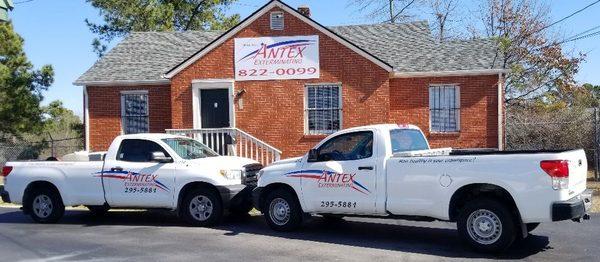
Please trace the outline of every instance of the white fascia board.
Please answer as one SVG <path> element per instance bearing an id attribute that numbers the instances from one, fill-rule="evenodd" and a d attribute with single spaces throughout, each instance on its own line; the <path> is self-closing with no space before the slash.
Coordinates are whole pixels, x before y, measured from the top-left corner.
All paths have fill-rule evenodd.
<path id="1" fill-rule="evenodd" d="M 352 44 L 348 41 L 333 33 L 304 15 L 299 14 L 294 10 L 278 1 L 273 1 L 254 14 L 253 16 L 245 20 L 210 44 L 199 52 L 168 72 L 162 77 L 169 79 L 171 78 L 184 69 L 188 67 L 202 57 L 235 35 L 240 31 L 245 28 L 274 7 L 278 7 L 315 28 L 329 37 L 335 40 L 371 61 L 384 69 L 388 72 L 392 72 L 393 68 L 365 51 Z"/>
<path id="2" fill-rule="evenodd" d="M 467 76 L 490 75 L 494 75 L 507 73 L 510 71 L 507 69 L 484 69 L 480 70 L 467 70 L 445 71 L 439 71 L 417 72 L 394 72 L 390 74 L 390 78 L 406 78 L 427 77 L 436 77 L 459 76 Z"/>
<path id="3" fill-rule="evenodd" d="M 77 81 L 73 83 L 73 85 L 80 86 L 128 86 L 151 85 L 166 85 L 170 84 L 170 79 L 163 79 L 159 80 L 125 80 L 103 81 Z"/>

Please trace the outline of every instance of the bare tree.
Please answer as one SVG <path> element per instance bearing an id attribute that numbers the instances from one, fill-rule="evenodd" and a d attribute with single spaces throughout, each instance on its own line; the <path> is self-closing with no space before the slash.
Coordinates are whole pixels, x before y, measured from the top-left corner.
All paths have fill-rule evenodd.
<path id="1" fill-rule="evenodd" d="M 435 34 L 439 42 L 441 42 L 448 38 L 448 34 L 447 33 L 448 29 L 447 24 L 450 20 L 448 19 L 455 14 L 457 10 L 458 4 L 458 0 L 430 0 L 429 5 L 431 12 L 435 19 L 433 25 Z"/>
<path id="2" fill-rule="evenodd" d="M 481 15 L 482 26 L 472 28 L 481 28 L 474 37 L 486 36 L 494 38 L 499 42 L 496 62 L 505 68 L 510 69 L 506 79 L 505 91 L 507 104 L 519 102 L 525 100 L 562 100 L 567 99 L 577 87 L 574 77 L 584 56 L 580 54 L 574 55 L 565 51 L 561 45 L 561 40 L 557 34 L 553 34 L 550 27 L 549 7 L 538 0 L 487 0 L 480 7 L 477 13 Z"/>
<path id="3" fill-rule="evenodd" d="M 411 19 L 413 16 L 408 12 L 413 8 L 414 8 L 419 1 L 415 0 L 351 0 L 349 6 L 356 8 L 358 12 L 362 13 L 366 13 L 368 18 L 373 19 L 384 19 L 383 22 L 391 23 L 395 23 L 405 21 Z"/>

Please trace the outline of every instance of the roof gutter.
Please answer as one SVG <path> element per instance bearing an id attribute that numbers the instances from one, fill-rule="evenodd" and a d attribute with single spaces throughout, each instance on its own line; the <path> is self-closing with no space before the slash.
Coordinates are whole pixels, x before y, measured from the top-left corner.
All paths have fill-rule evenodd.
<path id="1" fill-rule="evenodd" d="M 163 85 L 170 84 L 170 79 L 161 79 L 159 80 L 125 80 L 103 81 L 77 81 L 73 83 L 73 85 L 80 86 L 129 86 L 152 85 Z"/>
<path id="2" fill-rule="evenodd" d="M 507 73 L 510 71 L 507 69 L 484 69 L 480 70 L 466 70 L 444 71 L 438 71 L 416 72 L 392 72 L 390 75 L 391 78 L 406 78 L 427 77 L 437 77 L 460 76 L 467 76 L 490 75 L 494 75 Z"/>

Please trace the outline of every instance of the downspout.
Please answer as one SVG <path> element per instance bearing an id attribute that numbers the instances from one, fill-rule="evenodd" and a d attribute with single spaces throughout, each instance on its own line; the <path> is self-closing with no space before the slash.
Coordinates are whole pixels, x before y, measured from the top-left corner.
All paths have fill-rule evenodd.
<path id="1" fill-rule="evenodd" d="M 504 150 L 503 131 L 504 108 L 503 105 L 503 74 L 499 72 L 498 77 L 498 130 L 498 149 L 500 150 Z"/>
<path id="2" fill-rule="evenodd" d="M 90 150 L 90 139 L 89 118 L 89 101 L 88 97 L 87 86 L 83 86 L 84 114 L 84 118 L 85 138 L 85 150 L 89 152 Z"/>

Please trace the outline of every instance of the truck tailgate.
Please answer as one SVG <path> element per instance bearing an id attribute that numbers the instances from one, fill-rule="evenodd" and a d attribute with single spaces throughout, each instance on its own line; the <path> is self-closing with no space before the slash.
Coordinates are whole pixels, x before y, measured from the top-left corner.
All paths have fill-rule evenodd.
<path id="1" fill-rule="evenodd" d="M 584 150 L 574 150 L 565 152 L 560 154 L 560 158 L 568 160 L 569 164 L 569 194 L 580 194 L 585 191 L 586 187 L 587 177 L 587 173 L 588 169 L 586 156 Z"/>

